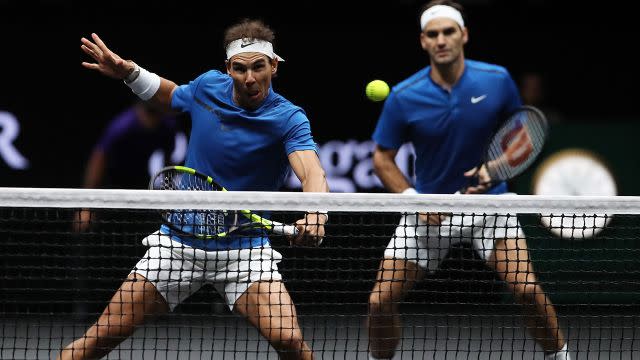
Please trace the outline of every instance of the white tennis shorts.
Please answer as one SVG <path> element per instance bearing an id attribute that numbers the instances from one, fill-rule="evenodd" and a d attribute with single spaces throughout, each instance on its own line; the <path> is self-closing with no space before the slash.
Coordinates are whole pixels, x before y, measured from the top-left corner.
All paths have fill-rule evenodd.
<path id="1" fill-rule="evenodd" d="M 278 270 L 277 264 L 281 261 L 282 255 L 268 246 L 258 248 L 217 251 L 208 251 L 192 248 L 174 241 L 168 236 L 155 232 L 142 240 L 143 245 L 150 246 L 146 253 L 133 268 L 131 273 L 139 274 L 155 285 L 160 294 L 164 297 L 172 311 L 179 304 L 206 284 L 212 284 L 223 297 L 231 310 L 237 300 L 255 281 L 280 281 L 282 277 Z"/>
<path id="2" fill-rule="evenodd" d="M 483 260 L 487 260 L 493 252 L 496 239 L 510 239 L 525 238 L 515 214 L 489 214 L 463 215 L 457 214 L 447 218 L 439 225 L 428 225 L 420 220 L 416 213 L 403 215 L 397 228 L 384 253 L 384 258 L 408 260 L 417 263 L 419 267 L 427 271 L 432 272 L 438 268 L 452 245 L 463 242 L 469 242 Z"/>

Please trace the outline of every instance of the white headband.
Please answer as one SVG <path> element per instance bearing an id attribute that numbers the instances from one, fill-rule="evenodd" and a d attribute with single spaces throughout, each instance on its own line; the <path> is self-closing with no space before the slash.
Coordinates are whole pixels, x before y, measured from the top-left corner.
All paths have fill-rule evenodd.
<path id="1" fill-rule="evenodd" d="M 454 21 L 459 24 L 461 28 L 464 28 L 464 21 L 460 12 L 456 9 L 450 6 L 446 5 L 434 5 L 423 12 L 421 16 L 420 23 L 422 31 L 429 22 L 435 18 L 448 18 Z"/>
<path id="2" fill-rule="evenodd" d="M 242 39 L 234 40 L 227 46 L 226 51 L 227 60 L 236 55 L 240 53 L 251 52 L 256 52 L 264 54 L 272 59 L 276 59 L 279 61 L 284 61 L 284 59 L 277 55 L 273 50 L 273 45 L 268 41 L 253 39 L 255 40 L 244 38 Z"/>

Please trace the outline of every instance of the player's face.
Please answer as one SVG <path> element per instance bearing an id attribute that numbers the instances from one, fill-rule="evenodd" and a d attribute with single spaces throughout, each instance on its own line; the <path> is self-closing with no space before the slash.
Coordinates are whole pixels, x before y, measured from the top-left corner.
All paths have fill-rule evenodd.
<path id="1" fill-rule="evenodd" d="M 436 18 L 428 22 L 420 36 L 422 48 L 429 53 L 432 64 L 437 65 L 446 65 L 462 59 L 463 55 L 463 47 L 468 40 L 468 33 L 466 28 L 462 28 L 453 20 L 446 18 Z"/>
<path id="2" fill-rule="evenodd" d="M 234 85 L 234 101 L 240 106 L 247 109 L 255 109 L 259 107 L 268 94 L 271 83 L 272 76 L 276 73 L 277 67 L 277 60 L 272 60 L 262 53 L 241 53 L 232 57 L 227 63 L 227 72 L 232 77 Z"/>

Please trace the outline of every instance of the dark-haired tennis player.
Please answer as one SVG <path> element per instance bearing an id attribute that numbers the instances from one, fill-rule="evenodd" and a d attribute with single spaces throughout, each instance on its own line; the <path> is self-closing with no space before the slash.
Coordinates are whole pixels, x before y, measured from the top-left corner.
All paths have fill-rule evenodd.
<path id="1" fill-rule="evenodd" d="M 454 193 L 468 184 L 468 178 L 479 163 L 490 138 L 498 123 L 521 105 L 517 89 L 510 75 L 503 67 L 465 59 L 463 48 L 468 39 L 460 5 L 451 1 L 433 1 L 423 6 L 420 16 L 420 44 L 429 56 L 431 64 L 395 86 L 386 101 L 373 136 L 377 146 L 374 155 L 375 171 L 388 190 L 397 193 Z M 479 254 L 507 285 L 524 309 L 526 326 L 546 354 L 547 359 L 564 360 L 569 359 L 566 342 L 560 329 L 554 307 L 538 283 L 530 260 L 526 242 L 515 215 L 491 214 L 484 216 L 445 216 L 437 214 L 404 214 L 386 250 L 377 275 L 377 280 L 369 298 L 369 354 L 372 359 L 391 359 L 401 336 L 399 305 L 416 281 L 435 271 L 453 243 L 468 240 Z M 406 142 L 412 142 L 416 152 L 416 184 L 414 189 L 403 175 L 394 160 L 399 147 Z M 482 193 L 501 194 L 508 191 L 505 182 L 488 187 L 484 185 L 468 187 L 467 193 Z"/>
<path id="2" fill-rule="evenodd" d="M 274 32 L 260 20 L 243 20 L 225 30 L 226 74 L 213 70 L 202 74 L 188 84 L 180 86 L 116 55 L 94 33 L 91 40 L 82 38 L 82 48 L 96 63 L 82 63 L 86 68 L 96 70 L 107 76 L 122 80 L 142 99 L 168 108 L 191 113 L 192 129 L 185 165 L 212 177 L 229 190 L 276 191 L 280 189 L 290 166 L 302 183 L 303 191 L 326 192 L 328 187 L 312 136 L 309 121 L 303 110 L 273 91 L 272 80 L 282 59 L 273 50 Z M 272 249 L 266 236 L 245 237 L 202 241 L 160 233 L 145 238 L 144 243 L 150 246 L 146 254 L 137 264 L 97 321 L 84 335 L 66 347 L 60 354 L 60 359 L 75 359 L 100 358 L 133 333 L 135 327 L 142 324 L 147 316 L 170 311 L 206 283 L 211 283 L 223 295 L 230 309 L 244 317 L 269 341 L 283 359 L 311 359 L 313 355 L 300 330 L 294 305 L 276 267 L 282 256 Z M 325 213 L 310 213 L 296 223 L 300 231 L 294 242 L 320 240 L 324 234 Z"/>

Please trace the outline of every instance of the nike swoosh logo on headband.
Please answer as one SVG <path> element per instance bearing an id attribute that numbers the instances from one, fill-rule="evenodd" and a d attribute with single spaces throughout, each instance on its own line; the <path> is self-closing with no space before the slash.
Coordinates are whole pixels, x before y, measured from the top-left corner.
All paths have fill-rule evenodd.
<path id="1" fill-rule="evenodd" d="M 255 44 L 253 43 L 248 43 L 244 44 L 244 43 L 240 45 L 242 47 L 240 48 L 244 48 L 246 47 Z"/>

